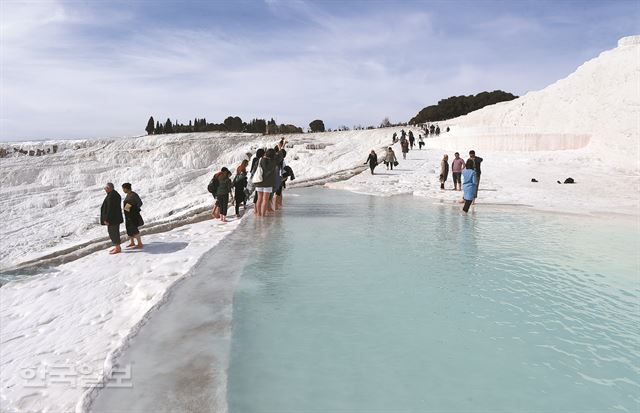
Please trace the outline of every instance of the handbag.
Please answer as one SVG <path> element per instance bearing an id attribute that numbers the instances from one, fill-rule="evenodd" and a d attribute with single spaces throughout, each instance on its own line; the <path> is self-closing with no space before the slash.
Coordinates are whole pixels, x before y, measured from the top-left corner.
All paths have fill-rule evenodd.
<path id="1" fill-rule="evenodd" d="M 252 183 L 258 183 L 262 182 L 263 178 L 263 169 L 260 163 L 259 163 L 255 173 L 252 178 Z"/>
<path id="2" fill-rule="evenodd" d="M 398 161 L 394 161 L 393 165 L 396 166 L 400 165 L 399 164 L 399 162 Z"/>

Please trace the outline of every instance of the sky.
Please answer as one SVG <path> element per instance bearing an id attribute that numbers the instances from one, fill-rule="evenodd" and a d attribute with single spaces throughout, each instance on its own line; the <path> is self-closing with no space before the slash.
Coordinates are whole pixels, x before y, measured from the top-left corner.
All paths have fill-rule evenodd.
<path id="1" fill-rule="evenodd" d="M 231 114 L 247 121 L 253 118 L 275 118 L 278 123 L 292 123 L 306 128 L 313 119 L 322 119 L 328 128 L 378 125 L 386 116 L 393 122 L 407 121 L 421 109 L 449 96 L 472 94 L 499 89 L 519 95 L 541 89 L 573 72 L 582 63 L 615 46 L 619 38 L 639 33 L 640 0 L 574 1 L 563 0 L 459 1 L 297 1 L 293 0 L 231 1 L 61 1 L 51 0 L 23 1 L 1 0 L 0 75 L 0 141 L 142 135 L 149 116 L 162 121 L 168 118 L 185 123 L 196 117 L 218 123 Z"/>

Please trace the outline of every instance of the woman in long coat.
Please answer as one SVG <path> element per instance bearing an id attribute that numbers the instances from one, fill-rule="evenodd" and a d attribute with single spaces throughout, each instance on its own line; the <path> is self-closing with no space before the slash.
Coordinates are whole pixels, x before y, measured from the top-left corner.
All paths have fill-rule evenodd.
<path id="1" fill-rule="evenodd" d="M 395 153 L 391 147 L 388 147 L 384 162 L 389 170 L 389 167 L 392 171 L 394 166 L 394 165 L 397 161 L 397 159 L 395 155 Z"/>
<path id="2" fill-rule="evenodd" d="M 365 162 L 366 165 L 368 162 L 371 172 L 372 176 L 374 174 L 374 170 L 378 163 L 377 153 L 373 150 L 371 150 L 371 152 Z"/>

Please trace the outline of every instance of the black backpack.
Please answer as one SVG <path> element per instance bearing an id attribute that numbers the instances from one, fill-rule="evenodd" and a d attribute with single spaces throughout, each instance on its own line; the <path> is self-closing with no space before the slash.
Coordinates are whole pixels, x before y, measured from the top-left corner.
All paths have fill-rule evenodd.
<path id="1" fill-rule="evenodd" d="M 215 196 L 217 192 L 219 184 L 218 174 L 216 174 L 211 180 L 208 185 L 207 188 L 208 191 Z"/>

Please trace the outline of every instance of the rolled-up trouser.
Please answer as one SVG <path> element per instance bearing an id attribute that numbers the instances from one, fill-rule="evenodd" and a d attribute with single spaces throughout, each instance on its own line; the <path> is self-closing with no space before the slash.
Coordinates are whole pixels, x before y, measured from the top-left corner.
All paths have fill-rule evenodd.
<path id="1" fill-rule="evenodd" d="M 121 241 L 120 234 L 120 229 L 119 231 L 120 224 L 116 224 L 118 225 L 109 225 L 107 226 L 109 237 L 113 245 L 120 245 Z"/>
<path id="2" fill-rule="evenodd" d="M 220 211 L 220 215 L 225 216 L 227 215 L 228 206 L 229 200 L 229 196 L 230 195 L 226 194 L 224 195 L 219 195 L 218 194 L 217 199 L 219 203 Z"/>
<path id="3" fill-rule="evenodd" d="M 477 198 L 478 194 L 480 178 L 480 174 L 478 172 L 477 175 L 477 182 L 475 194 L 474 199 Z"/>

